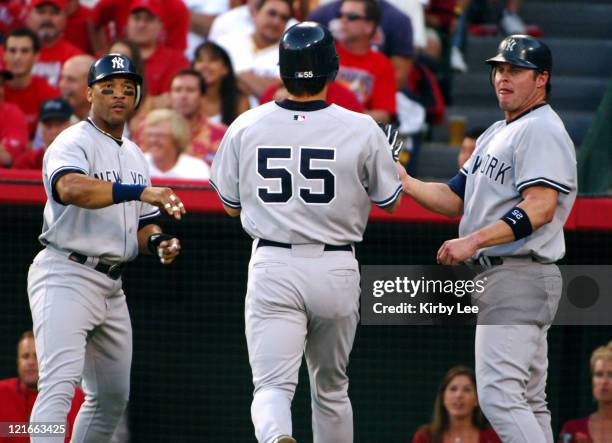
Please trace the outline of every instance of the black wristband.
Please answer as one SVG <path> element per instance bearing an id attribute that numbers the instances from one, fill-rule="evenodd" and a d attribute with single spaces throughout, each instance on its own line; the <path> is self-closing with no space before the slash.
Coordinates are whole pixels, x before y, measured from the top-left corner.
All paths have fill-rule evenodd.
<path id="1" fill-rule="evenodd" d="M 512 230 L 514 234 L 516 240 L 529 236 L 533 231 L 530 219 L 525 211 L 519 207 L 515 206 L 502 217 L 501 220 L 508 224 Z"/>
<path id="2" fill-rule="evenodd" d="M 173 236 L 163 233 L 153 233 L 148 239 L 147 246 L 149 250 L 153 255 L 157 255 L 157 249 L 161 242 L 174 238 Z"/>

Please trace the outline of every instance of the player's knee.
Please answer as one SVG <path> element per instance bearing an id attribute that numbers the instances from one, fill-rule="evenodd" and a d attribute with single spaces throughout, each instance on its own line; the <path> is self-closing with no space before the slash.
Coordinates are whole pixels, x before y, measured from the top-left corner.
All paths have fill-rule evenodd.
<path id="1" fill-rule="evenodd" d="M 106 411 L 110 414 L 116 415 L 118 416 L 122 414 L 127 405 L 129 397 L 129 389 L 111 389 L 104 392 L 100 392 L 97 396 L 94 397 L 94 401 L 98 403 L 98 406 Z"/>
<path id="2" fill-rule="evenodd" d="M 480 407 L 487 417 L 497 416 L 497 413 L 503 410 L 503 403 L 504 393 L 496 383 L 483 383 L 482 385 L 478 385 L 478 398 Z"/>

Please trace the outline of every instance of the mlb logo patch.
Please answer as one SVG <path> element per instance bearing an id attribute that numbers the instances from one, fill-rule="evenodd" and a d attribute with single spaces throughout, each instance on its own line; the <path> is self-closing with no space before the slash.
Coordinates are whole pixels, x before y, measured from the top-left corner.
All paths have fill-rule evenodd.
<path id="1" fill-rule="evenodd" d="M 302 122 L 306 120 L 306 115 L 302 114 L 294 114 L 293 116 L 293 120 L 295 121 Z"/>

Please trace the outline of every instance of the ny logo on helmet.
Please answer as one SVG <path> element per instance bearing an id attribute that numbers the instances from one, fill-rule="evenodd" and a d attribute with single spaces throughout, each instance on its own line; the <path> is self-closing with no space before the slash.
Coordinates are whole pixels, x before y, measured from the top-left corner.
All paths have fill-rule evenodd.
<path id="1" fill-rule="evenodd" d="M 512 39 L 507 39 L 504 43 L 504 48 L 502 49 L 509 51 L 513 51 L 513 50 L 517 43 L 514 39 L 510 38 Z"/>
<path id="2" fill-rule="evenodd" d="M 120 57 L 115 57 L 111 60 L 112 62 L 112 68 L 115 69 L 125 69 L 124 64 L 124 59 Z"/>

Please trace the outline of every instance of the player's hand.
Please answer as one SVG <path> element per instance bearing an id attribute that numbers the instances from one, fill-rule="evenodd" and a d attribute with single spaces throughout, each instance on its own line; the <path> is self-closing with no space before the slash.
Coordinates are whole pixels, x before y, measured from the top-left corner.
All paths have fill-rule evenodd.
<path id="1" fill-rule="evenodd" d="M 437 263 L 444 265 L 457 265 L 463 262 L 475 254 L 477 250 L 477 247 L 473 240 L 469 237 L 463 237 L 461 238 L 449 240 L 443 243 L 437 253 Z"/>
<path id="2" fill-rule="evenodd" d="M 140 200 L 154 205 L 167 212 L 171 216 L 179 220 L 186 212 L 184 205 L 178 196 L 170 188 L 162 187 L 146 187 L 144 191 L 142 192 Z"/>
<path id="3" fill-rule="evenodd" d="M 159 259 L 162 264 L 167 265 L 173 262 L 180 253 L 181 248 L 180 241 L 176 238 L 171 238 L 173 239 L 163 241 L 160 243 L 157 249 Z"/>
<path id="4" fill-rule="evenodd" d="M 379 126 L 385 134 L 391 150 L 394 161 L 397 162 L 399 159 L 400 154 L 403 143 L 403 140 L 399 139 L 399 129 L 394 128 L 391 124 L 384 125 L 379 123 Z"/>

